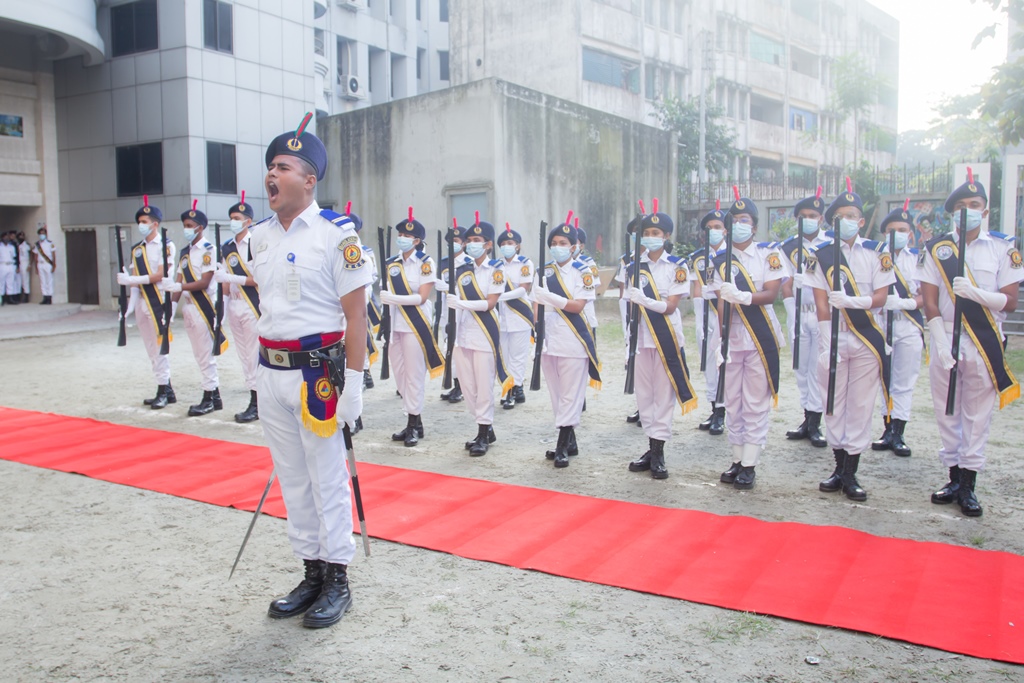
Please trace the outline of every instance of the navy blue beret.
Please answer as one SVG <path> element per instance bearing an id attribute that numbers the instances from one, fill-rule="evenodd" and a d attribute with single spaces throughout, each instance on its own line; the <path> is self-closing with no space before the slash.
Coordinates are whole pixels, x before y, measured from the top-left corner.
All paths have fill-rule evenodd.
<path id="1" fill-rule="evenodd" d="M 720 209 L 716 209 L 706 214 L 700 221 L 700 229 L 703 230 L 707 227 L 708 223 L 712 221 L 721 221 L 724 225 L 726 213 Z"/>
<path id="2" fill-rule="evenodd" d="M 498 236 L 499 243 L 510 240 L 514 241 L 517 244 L 522 244 L 522 236 L 516 231 L 511 229 L 509 225 L 506 222 L 506 230 L 502 232 Z"/>
<path id="3" fill-rule="evenodd" d="M 909 212 L 902 207 L 898 207 L 885 216 L 881 222 L 880 229 L 883 233 L 890 223 L 898 222 L 907 223 L 909 226 L 913 224 Z"/>
<path id="4" fill-rule="evenodd" d="M 824 201 L 818 193 L 816 195 L 804 198 L 795 205 L 793 211 L 793 216 L 797 217 L 800 211 L 807 210 L 811 210 L 816 212 L 819 214 L 824 214 L 826 208 Z M 819 193 L 821 188 L 819 186 Z"/>
<path id="5" fill-rule="evenodd" d="M 309 163 L 315 171 L 318 182 L 324 178 L 328 162 L 326 149 L 321 140 L 311 133 L 304 131 L 313 114 L 308 112 L 297 131 L 283 133 L 275 138 L 267 148 L 265 159 L 266 165 L 270 166 L 274 158 L 280 155 L 288 155 L 297 157 Z"/>
<path id="6" fill-rule="evenodd" d="M 492 241 L 493 243 L 495 233 L 493 225 L 487 222 L 482 221 L 478 221 L 468 228 L 467 227 L 465 239 L 472 237 L 483 237 L 485 242 Z"/>
<path id="7" fill-rule="evenodd" d="M 647 228 L 657 228 L 666 234 L 672 234 L 674 230 L 674 225 L 671 217 L 667 214 L 663 212 L 654 212 L 644 216 L 641 222 L 641 231 Z"/>
<path id="8" fill-rule="evenodd" d="M 148 216 L 158 222 L 162 221 L 162 213 L 159 207 L 148 205 L 148 195 L 144 201 L 144 206 L 138 209 L 135 215 L 136 222 L 138 222 L 139 218 L 143 216 Z"/>
<path id="9" fill-rule="evenodd" d="M 409 217 L 397 222 L 395 227 L 398 233 L 412 236 L 412 237 L 424 240 L 426 235 L 426 230 L 424 225 L 414 218 Z"/>
<path id="10" fill-rule="evenodd" d="M 183 223 L 186 219 L 190 219 L 204 228 L 208 226 L 208 221 L 207 217 L 203 212 L 196 209 L 192 209 L 181 213 L 180 219 Z"/>
<path id="11" fill-rule="evenodd" d="M 853 206 L 863 213 L 863 204 L 862 200 L 858 194 L 852 191 L 848 191 L 839 194 L 832 202 L 829 206 L 824 215 L 825 221 L 831 226 L 835 213 L 838 209 Z"/>
<path id="12" fill-rule="evenodd" d="M 553 238 L 557 236 L 565 237 L 569 240 L 570 244 L 574 245 L 578 243 L 578 237 L 577 230 L 574 226 L 567 222 L 556 226 L 549 231 L 547 238 L 547 243 L 550 247 Z"/>
<path id="13" fill-rule="evenodd" d="M 978 197 L 982 198 L 987 204 L 988 198 L 983 184 L 973 178 L 972 173 L 968 181 L 956 188 L 949 196 L 944 205 L 945 212 L 953 213 L 955 204 L 960 200 L 969 198 Z"/>
<path id="14" fill-rule="evenodd" d="M 756 223 L 759 218 L 757 206 L 751 199 L 744 197 L 739 197 L 732 205 L 729 212 L 734 216 L 741 214 L 747 214 L 751 216 Z"/>
<path id="15" fill-rule="evenodd" d="M 254 217 L 254 213 L 252 205 L 244 202 L 240 202 L 231 206 L 228 211 L 228 215 L 235 213 L 239 213 L 246 216 L 251 219 Z"/>

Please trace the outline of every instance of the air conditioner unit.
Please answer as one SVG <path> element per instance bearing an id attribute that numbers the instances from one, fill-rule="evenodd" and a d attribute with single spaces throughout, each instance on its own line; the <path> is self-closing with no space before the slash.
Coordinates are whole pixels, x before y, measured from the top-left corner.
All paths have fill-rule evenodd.
<path id="1" fill-rule="evenodd" d="M 366 4 L 365 0 L 337 0 L 337 4 L 339 7 L 353 11 L 357 11 L 366 7 Z"/>
<path id="2" fill-rule="evenodd" d="M 356 100 L 365 98 L 366 96 L 361 83 L 357 75 L 353 74 L 342 74 L 338 77 L 341 88 L 341 96 L 347 99 Z"/>

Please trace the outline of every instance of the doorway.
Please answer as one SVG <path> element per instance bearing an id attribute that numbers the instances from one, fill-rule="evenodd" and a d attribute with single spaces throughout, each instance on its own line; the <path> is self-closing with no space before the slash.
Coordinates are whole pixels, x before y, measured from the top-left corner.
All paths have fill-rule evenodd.
<path id="1" fill-rule="evenodd" d="M 65 233 L 67 270 L 68 276 L 68 302 L 90 305 L 99 305 L 96 237 L 94 229 L 70 230 Z"/>

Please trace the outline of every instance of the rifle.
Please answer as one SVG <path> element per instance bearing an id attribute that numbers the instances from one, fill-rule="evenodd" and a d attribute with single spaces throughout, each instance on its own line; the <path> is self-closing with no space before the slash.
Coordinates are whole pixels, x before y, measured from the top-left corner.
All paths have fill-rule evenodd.
<path id="1" fill-rule="evenodd" d="M 710 230 L 706 228 L 705 233 L 704 247 L 705 255 L 705 263 L 703 283 L 701 288 L 703 301 L 703 321 L 702 325 L 703 331 L 701 350 L 700 368 L 701 372 L 706 372 L 707 363 L 708 341 L 709 325 L 709 314 L 710 310 L 709 301 L 706 297 L 703 297 L 704 292 L 704 288 L 708 286 L 709 274 L 710 267 L 712 266 L 712 258 L 710 250 Z"/>
<path id="2" fill-rule="evenodd" d="M 127 303 L 127 286 L 121 285 L 119 288 L 118 302 L 120 314 L 118 339 L 117 346 L 121 347 L 126 346 L 126 331 Z M 118 273 L 124 272 L 124 263 L 122 241 L 120 226 L 115 225 L 116 242 L 118 262 Z"/>
<path id="3" fill-rule="evenodd" d="M 826 415 L 833 416 L 836 386 L 836 377 L 838 361 L 838 341 L 841 311 L 833 306 L 831 313 L 830 352 L 827 396 Z M 840 230 L 841 219 L 837 215 L 833 221 L 833 266 L 832 291 L 843 291 L 840 277 L 842 260 Z"/>
<path id="4" fill-rule="evenodd" d="M 435 312 L 433 326 L 433 335 L 435 340 L 439 340 L 439 327 L 441 312 L 441 301 L 442 295 L 440 290 L 435 287 L 436 291 L 436 295 Z M 437 246 L 438 254 L 436 267 L 439 269 L 442 262 L 442 235 L 441 230 L 437 230 Z"/>
<path id="5" fill-rule="evenodd" d="M 894 320 L 895 318 L 894 311 L 888 310 L 886 313 L 886 345 L 890 350 L 890 362 L 889 367 L 883 378 L 887 395 L 891 388 L 893 352 Z M 893 261 L 893 267 L 895 270 L 895 231 L 891 231 L 889 237 L 889 252 Z M 888 294 L 896 293 L 896 288 L 894 284 L 889 287 Z"/>
<path id="6" fill-rule="evenodd" d="M 218 283 L 216 289 L 215 312 L 215 324 L 213 338 L 213 345 L 212 356 L 221 356 L 222 321 L 224 313 L 223 292 L 223 283 Z M 215 264 L 220 267 L 222 255 L 221 248 L 220 227 L 219 223 L 214 223 L 215 237 Z"/>
<path id="7" fill-rule="evenodd" d="M 531 392 L 539 390 L 541 385 L 541 362 L 545 333 L 545 306 L 538 304 L 536 309 L 535 336 L 535 352 L 530 387 Z M 547 224 L 544 220 L 540 224 L 538 275 L 538 286 L 545 286 L 545 265 L 547 233 Z"/>
<path id="8" fill-rule="evenodd" d="M 802 294 L 803 286 L 796 288 L 794 294 L 795 301 L 794 310 L 794 332 L 792 360 L 794 370 L 798 370 L 800 363 L 800 352 L 801 320 Z M 803 219 L 797 218 L 798 223 L 796 236 L 797 242 L 797 274 L 803 274 L 804 270 L 804 258 L 803 253 L 804 247 L 803 243 L 804 239 L 800 222 Z"/>
<path id="9" fill-rule="evenodd" d="M 635 376 L 635 367 L 639 330 L 639 321 L 641 314 L 639 304 L 631 304 L 629 320 L 629 345 L 626 376 L 624 393 L 630 395 L 634 394 Z M 633 287 L 640 289 L 640 279 L 642 248 L 638 240 L 634 250 L 633 267 Z"/>
<path id="10" fill-rule="evenodd" d="M 723 361 L 720 367 L 715 403 L 720 406 L 725 403 L 725 391 L 726 363 L 729 353 L 729 343 L 731 331 L 731 304 L 722 298 L 719 292 L 719 297 L 723 303 L 721 322 L 721 350 Z M 725 213 L 725 237 L 726 241 L 725 266 L 723 270 L 723 282 L 732 282 L 733 239 L 732 234 L 733 218 L 731 213 Z"/>
<path id="11" fill-rule="evenodd" d="M 169 341 L 172 309 L 170 292 L 165 292 L 163 309 L 163 314 L 164 322 L 161 342 L 160 355 L 169 355 Z M 169 277 L 169 265 L 167 235 L 167 228 L 161 227 L 161 247 L 163 255 L 163 278 Z"/>
<path id="12" fill-rule="evenodd" d="M 381 322 L 377 339 L 384 339 L 381 354 L 381 363 L 380 380 L 387 380 L 390 376 L 389 356 L 390 336 L 390 305 L 382 305 Z M 381 257 L 377 258 L 379 269 L 380 285 L 382 292 L 387 288 L 387 270 L 385 254 L 384 231 L 383 227 L 378 227 L 378 246 Z M 388 226 L 389 238 L 391 226 Z"/>
<path id="13" fill-rule="evenodd" d="M 445 366 L 442 382 L 442 388 L 448 390 L 452 388 L 452 378 L 453 374 L 452 361 L 457 322 L 455 309 L 449 308 L 446 329 L 447 345 L 446 343 Z M 447 236 L 448 250 L 448 297 L 455 296 L 455 284 L 456 278 L 454 241 L 457 225 L 457 219 L 453 218 L 453 228 Z"/>
<path id="14" fill-rule="evenodd" d="M 956 378 L 959 360 L 961 340 L 963 311 L 961 296 L 954 296 L 954 315 L 951 353 L 956 364 L 949 372 L 949 382 L 945 413 L 948 417 L 954 414 L 956 391 Z M 967 218 L 967 211 L 965 207 L 960 213 L 958 245 L 957 277 L 964 277 L 965 273 Z"/>

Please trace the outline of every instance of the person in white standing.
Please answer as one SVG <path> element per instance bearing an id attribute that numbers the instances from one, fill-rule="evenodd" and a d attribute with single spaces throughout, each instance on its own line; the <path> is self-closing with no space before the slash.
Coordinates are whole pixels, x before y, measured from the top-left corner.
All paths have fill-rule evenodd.
<path id="1" fill-rule="evenodd" d="M 33 248 L 33 256 L 35 260 L 35 266 L 38 274 L 42 299 L 39 304 L 46 305 L 51 305 L 54 290 L 53 279 L 56 268 L 56 249 L 54 243 L 48 239 L 46 225 L 42 225 L 37 232 L 38 240 Z"/>
<path id="2" fill-rule="evenodd" d="M 504 263 L 506 290 L 499 298 L 499 309 L 501 313 L 501 349 L 513 379 L 513 387 L 501 400 L 503 409 L 509 410 L 526 401 L 524 386 L 528 362 L 531 355 L 531 338 L 534 332 L 534 321 L 532 309 L 527 300 L 534 279 L 534 264 L 529 258 L 521 254 L 522 236 L 506 222 L 506 229 L 497 236 L 499 254 Z"/>

